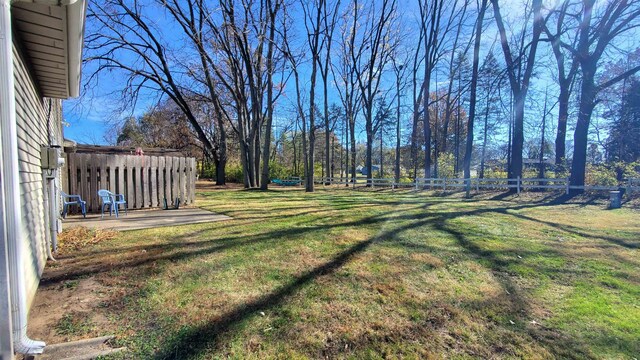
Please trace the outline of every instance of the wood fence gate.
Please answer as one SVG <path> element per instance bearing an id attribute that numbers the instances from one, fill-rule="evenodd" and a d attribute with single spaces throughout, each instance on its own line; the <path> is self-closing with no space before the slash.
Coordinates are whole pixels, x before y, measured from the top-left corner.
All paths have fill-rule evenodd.
<path id="1" fill-rule="evenodd" d="M 195 201 L 196 163 L 195 158 L 163 156 L 149 156 L 76 153 L 67 153 L 66 178 L 63 185 L 67 193 L 80 195 L 87 203 L 87 211 L 100 212 L 101 203 L 97 193 L 99 189 L 106 189 L 114 193 L 124 195 L 129 209 L 155 208 L 163 206 L 165 198 L 170 207 L 179 198 L 181 205 L 190 204 Z"/>

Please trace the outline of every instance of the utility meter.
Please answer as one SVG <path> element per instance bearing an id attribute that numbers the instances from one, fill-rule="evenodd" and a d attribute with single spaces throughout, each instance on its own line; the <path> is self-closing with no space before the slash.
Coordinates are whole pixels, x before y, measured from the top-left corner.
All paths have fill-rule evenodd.
<path id="1" fill-rule="evenodd" d="M 62 148 L 58 146 L 58 147 L 43 146 L 41 149 L 41 168 L 46 169 L 52 170 L 60 168 L 65 165 L 65 160 L 63 156 Z"/>

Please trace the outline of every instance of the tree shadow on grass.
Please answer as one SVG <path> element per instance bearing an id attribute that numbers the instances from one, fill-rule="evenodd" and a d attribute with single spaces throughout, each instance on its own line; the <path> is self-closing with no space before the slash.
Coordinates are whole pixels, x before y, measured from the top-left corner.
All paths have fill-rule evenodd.
<path id="1" fill-rule="evenodd" d="M 491 270 L 496 274 L 505 273 L 510 262 L 497 256 L 496 252 L 483 249 L 470 240 L 461 232 L 447 225 L 448 220 L 463 216 L 491 211 L 481 209 L 476 211 L 465 211 L 443 214 L 425 213 L 420 215 L 410 214 L 396 215 L 395 219 L 411 217 L 414 221 L 402 226 L 391 229 L 352 246 L 335 256 L 332 260 L 312 269 L 280 288 L 255 300 L 247 302 L 213 321 L 201 326 L 196 326 L 183 329 L 167 340 L 155 357 L 157 359 L 188 359 L 193 358 L 206 351 L 215 351 L 222 348 L 221 340 L 240 323 L 254 316 L 260 311 L 265 311 L 283 305 L 289 297 L 308 284 L 322 276 L 331 275 L 350 261 L 367 250 L 374 243 L 397 242 L 400 234 L 408 230 L 430 225 L 439 231 L 452 235 L 460 246 L 472 254 L 476 259 L 488 262 Z M 538 331 L 527 329 L 528 336 L 555 354 L 564 354 L 571 358 L 591 358 L 589 351 L 570 339 L 554 337 Z M 520 294 L 517 287 L 508 276 L 498 276 L 498 280 L 505 291 L 511 294 L 511 305 L 506 315 L 514 319 L 529 318 L 529 300 Z"/>
<path id="2" fill-rule="evenodd" d="M 440 212 L 436 209 L 431 211 L 416 213 L 417 209 L 426 209 L 430 205 L 423 202 L 418 205 L 398 211 L 394 209 L 353 221 L 294 228 L 271 230 L 249 238 L 240 235 L 196 242 L 177 242 L 145 248 L 150 256 L 130 259 L 106 268 L 102 266 L 89 267 L 72 272 L 62 272 L 46 278 L 45 282 L 60 282 L 115 269 L 133 268 L 142 267 L 139 272 L 144 275 L 143 268 L 156 261 L 164 260 L 177 261 L 223 251 L 238 247 L 252 246 L 273 241 L 289 240 L 294 241 L 302 234 L 339 228 L 347 228 L 380 224 L 391 220 L 412 221 L 407 224 L 388 230 L 366 240 L 360 241 L 334 256 L 331 260 L 304 273 L 285 285 L 268 294 L 247 302 L 242 305 L 203 325 L 184 328 L 167 338 L 154 358 L 161 359 L 186 359 L 193 358 L 207 351 L 220 349 L 226 335 L 233 331 L 237 325 L 263 311 L 281 306 L 295 293 L 320 277 L 334 274 L 339 269 L 376 243 L 387 242 L 399 242 L 398 236 L 405 231 L 426 226 L 432 226 L 437 230 L 451 235 L 461 247 L 488 266 L 497 276 L 502 287 L 512 295 L 512 302 L 507 315 L 515 319 L 527 318 L 529 314 L 528 299 L 518 292 L 517 287 L 508 276 L 499 276 L 505 273 L 509 264 L 498 252 L 484 249 L 468 239 L 467 235 L 448 224 L 449 220 L 461 217 L 493 213 L 503 214 L 507 216 L 517 215 L 507 210 L 519 210 L 542 205 L 534 204 L 496 208 L 484 208 L 466 211 Z M 568 339 L 547 336 L 546 332 L 527 329 L 529 336 L 555 354 L 570 354 L 565 357 L 585 358 L 590 357 L 588 350 Z M 198 236 L 190 232 L 184 236 L 184 240 Z M 549 270 L 541 267 L 540 272 Z M 542 204 L 546 206 L 554 204 Z"/>
<path id="3" fill-rule="evenodd" d="M 470 252 L 475 258 L 489 264 L 494 276 L 508 295 L 509 307 L 505 315 L 512 319 L 520 320 L 516 328 L 520 331 L 524 332 L 541 345 L 551 351 L 552 354 L 565 358 L 580 359 L 595 358 L 588 348 L 565 335 L 544 327 L 535 328 L 522 326 L 533 316 L 530 311 L 531 307 L 529 299 L 521 294 L 517 285 L 513 282 L 512 277 L 508 275 L 510 262 L 498 256 L 498 252 L 484 249 L 467 238 L 463 233 L 448 225 L 446 219 L 435 220 L 434 228 L 438 230 L 452 235 L 459 245 Z M 537 270 L 542 273 L 549 273 L 555 271 L 540 266 Z M 505 327 L 504 323 L 495 325 Z M 493 304 L 485 304 L 484 306 L 490 306 Z"/>
<path id="4" fill-rule="evenodd" d="M 552 227 L 564 232 L 586 238 L 594 238 L 615 244 L 616 245 L 629 249 L 636 249 L 640 248 L 640 241 L 634 242 L 629 242 L 623 239 L 614 237 L 593 234 L 580 231 L 580 228 L 576 226 L 562 224 L 554 222 L 537 219 L 532 217 L 520 214 L 509 212 L 508 209 L 501 209 L 495 211 L 528 221 L 536 222 L 547 226 Z"/>

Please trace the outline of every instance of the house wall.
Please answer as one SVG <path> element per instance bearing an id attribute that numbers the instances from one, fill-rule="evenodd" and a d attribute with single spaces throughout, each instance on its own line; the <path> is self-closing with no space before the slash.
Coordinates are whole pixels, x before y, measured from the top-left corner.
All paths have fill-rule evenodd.
<path id="1" fill-rule="evenodd" d="M 45 207 L 45 197 L 47 197 L 44 178 L 40 164 L 40 157 L 41 146 L 52 144 L 62 144 L 61 107 L 61 101 L 42 98 L 31 73 L 28 62 L 19 47 L 14 41 L 13 51 L 14 59 L 15 89 L 19 159 L 20 185 L 20 191 L 22 202 L 22 222 L 25 246 L 24 258 L 22 262 L 24 267 L 28 299 L 28 306 L 30 307 L 36 292 L 40 278 L 46 262 L 49 233 L 47 221 L 48 217 Z"/>

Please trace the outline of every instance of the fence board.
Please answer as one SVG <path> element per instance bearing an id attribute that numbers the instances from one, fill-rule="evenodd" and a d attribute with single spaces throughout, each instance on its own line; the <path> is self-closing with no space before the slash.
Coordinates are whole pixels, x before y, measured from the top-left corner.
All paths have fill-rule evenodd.
<path id="1" fill-rule="evenodd" d="M 173 165 L 173 158 L 171 157 L 166 157 L 164 158 L 165 162 L 165 192 L 166 200 L 169 204 L 173 201 L 172 188 Z"/>
<path id="2" fill-rule="evenodd" d="M 128 200 L 128 204 L 131 208 L 135 208 L 135 191 L 133 178 L 134 170 L 134 161 L 133 157 L 129 155 L 125 155 L 126 167 L 126 199 Z"/>
<path id="3" fill-rule="evenodd" d="M 98 185 L 97 184 L 97 172 L 98 168 L 95 166 L 91 166 L 87 165 L 87 167 L 90 172 L 90 182 L 89 193 L 91 197 L 91 201 L 96 207 L 98 203 L 97 189 Z M 99 164 L 96 154 L 91 154 L 88 160 L 89 164 Z"/>
<path id="4" fill-rule="evenodd" d="M 196 160 L 195 158 L 191 158 L 190 160 L 192 172 L 189 178 L 191 182 L 190 199 L 190 203 L 194 203 L 196 198 L 196 186 L 197 166 Z"/>
<path id="5" fill-rule="evenodd" d="M 186 193 L 186 179 L 185 162 L 185 158 L 181 157 L 180 159 L 179 157 L 179 169 L 178 167 L 179 175 L 179 189 L 180 197 L 186 205 L 187 201 L 185 197 Z"/>
<path id="6" fill-rule="evenodd" d="M 80 167 L 79 166 L 80 172 L 79 170 L 80 182 L 80 187 L 79 192 L 82 198 L 86 201 L 90 201 L 88 188 L 89 184 L 87 180 L 87 159 L 88 155 L 82 154 L 79 159 Z"/>
<path id="7" fill-rule="evenodd" d="M 63 189 L 69 190 L 69 192 L 73 194 L 77 194 L 77 174 L 76 161 L 76 157 L 69 157 L 67 160 L 67 171 L 68 175 L 67 188 L 63 184 Z"/>
<path id="8" fill-rule="evenodd" d="M 158 157 L 158 193 L 159 191 L 158 198 L 160 206 L 162 206 L 163 202 L 166 197 L 165 192 L 165 175 L 164 173 L 166 169 L 165 166 L 165 157 Z"/>
<path id="9" fill-rule="evenodd" d="M 107 156 L 106 159 L 107 159 L 108 175 L 109 176 L 108 183 L 108 189 L 113 192 L 115 193 L 117 191 L 116 188 L 116 166 L 114 157 Z"/>
<path id="10" fill-rule="evenodd" d="M 177 157 L 171 157 L 172 165 L 172 201 L 175 201 L 176 198 L 179 197 L 179 161 Z"/>
<path id="11" fill-rule="evenodd" d="M 118 176 L 117 174 L 117 182 L 114 191 L 119 194 L 126 194 L 125 177 L 126 160 L 124 157 L 114 158 L 114 163 L 116 164 Z"/>
<path id="12" fill-rule="evenodd" d="M 142 193 L 143 199 L 143 207 L 151 207 L 151 198 L 149 185 L 150 183 L 150 166 L 148 157 L 144 157 L 140 156 L 139 158 L 141 163 L 141 181 L 143 189 Z"/>
<path id="13" fill-rule="evenodd" d="M 151 198 L 150 207 L 158 207 L 158 189 L 159 189 L 157 172 L 158 170 L 158 157 L 151 157 L 150 160 L 151 178 L 150 176 Z"/>

